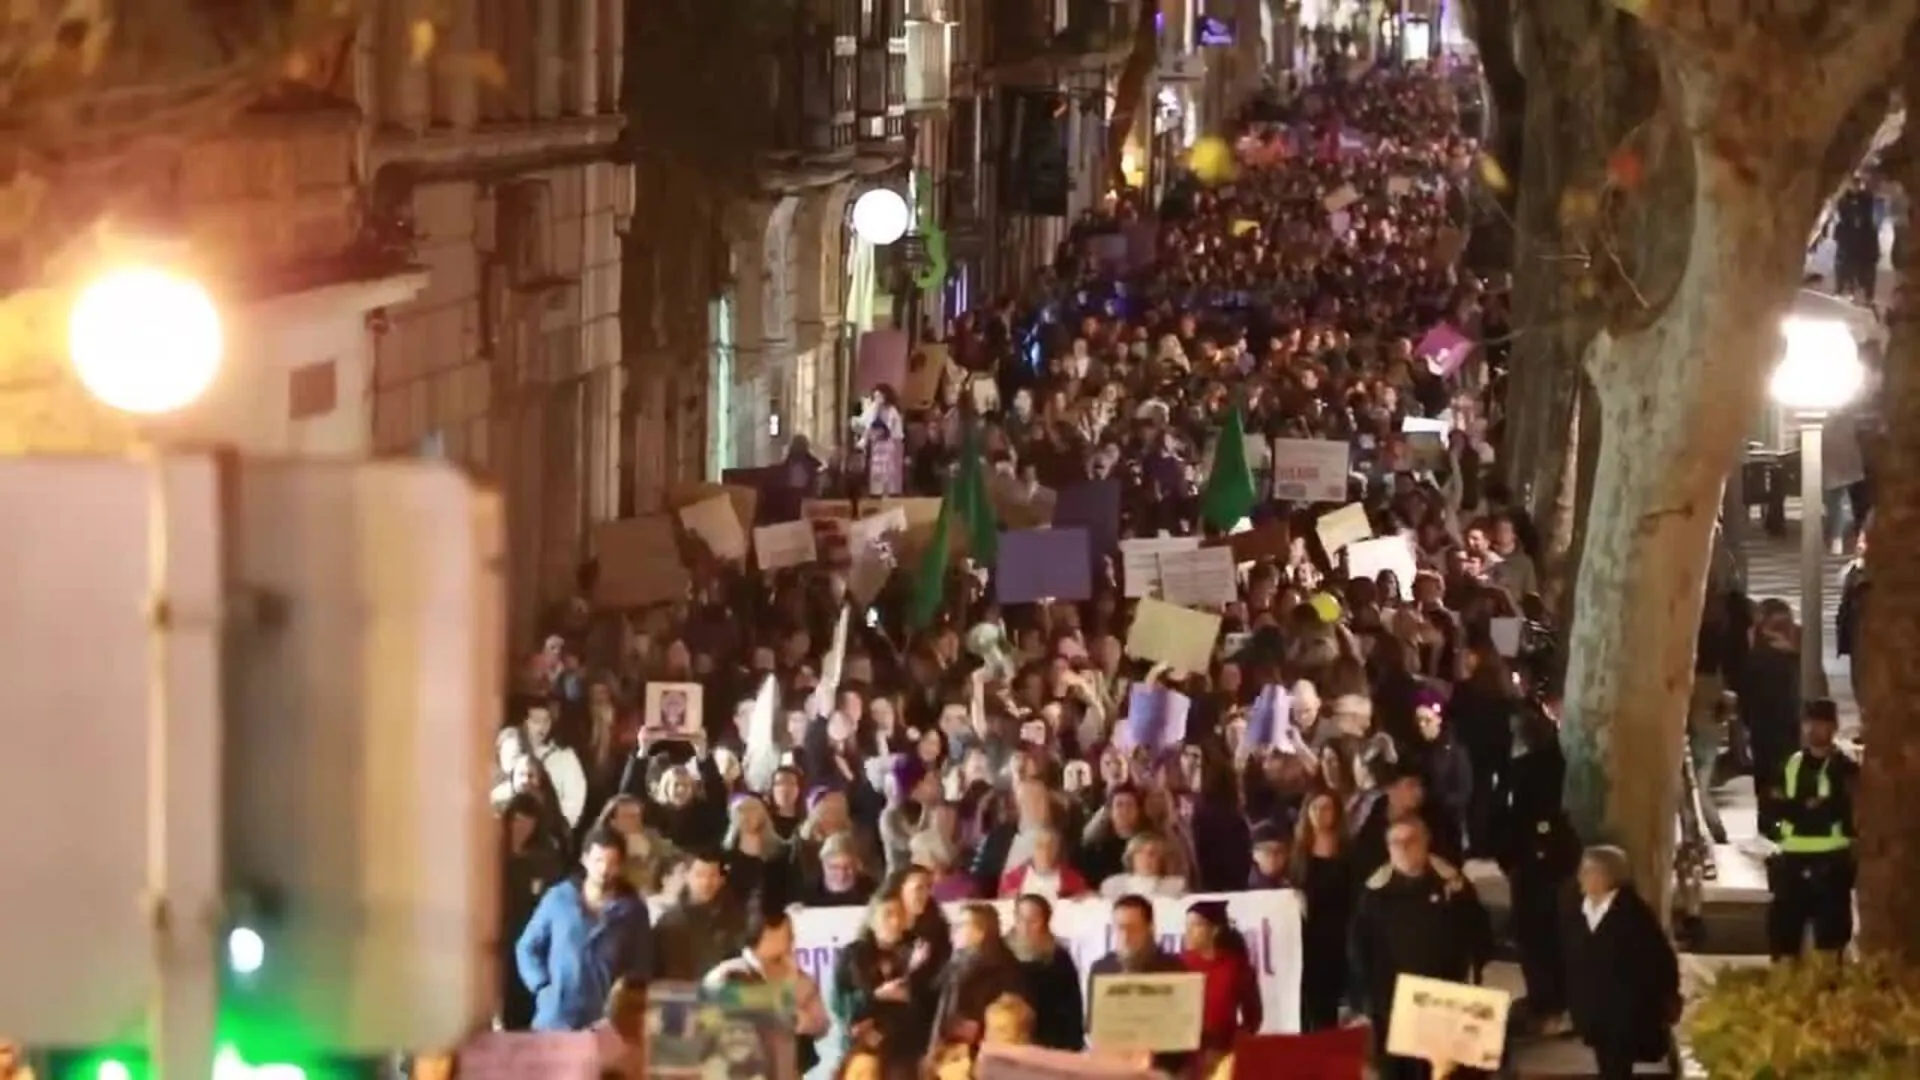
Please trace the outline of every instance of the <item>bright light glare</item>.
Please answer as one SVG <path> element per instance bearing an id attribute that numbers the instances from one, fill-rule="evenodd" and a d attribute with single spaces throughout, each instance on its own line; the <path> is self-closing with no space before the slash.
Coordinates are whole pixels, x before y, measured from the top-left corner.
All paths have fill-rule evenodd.
<path id="1" fill-rule="evenodd" d="M 1770 380 L 1769 391 L 1775 401 L 1790 409 L 1814 413 L 1830 412 L 1851 402 L 1861 391 L 1865 377 L 1857 344 L 1848 325 L 1838 320 L 1800 317 L 1790 317 L 1783 321 L 1784 353 Z"/>
<path id="2" fill-rule="evenodd" d="M 855 202 L 852 214 L 852 224 L 856 234 L 873 246 L 885 246 L 898 240 L 907 232 L 910 222 L 909 208 L 903 197 L 892 189 L 876 188 L 864 192 Z"/>
<path id="3" fill-rule="evenodd" d="M 229 964 L 234 972 L 243 975 L 253 974 L 262 967 L 265 957 L 265 943 L 261 935 L 251 928 L 239 927 L 229 933 L 227 944 Z"/>
<path id="4" fill-rule="evenodd" d="M 213 1071 L 213 1080 L 305 1080 L 305 1070 L 298 1066 L 285 1064 L 248 1065 L 232 1047 L 221 1047 L 216 1053 Z"/>
<path id="5" fill-rule="evenodd" d="M 69 317 L 69 353 L 80 381 L 95 398 L 113 408 L 136 414 L 159 414 L 178 410 L 197 400 L 212 383 L 221 363 L 224 344 L 219 315 L 207 291 L 193 280 L 153 267 L 140 266 L 116 270 L 88 284 L 78 295 Z"/>
<path id="6" fill-rule="evenodd" d="M 117 1060 L 107 1060 L 99 1063 L 95 1073 L 96 1080 L 132 1080 L 132 1071 L 126 1064 Z"/>

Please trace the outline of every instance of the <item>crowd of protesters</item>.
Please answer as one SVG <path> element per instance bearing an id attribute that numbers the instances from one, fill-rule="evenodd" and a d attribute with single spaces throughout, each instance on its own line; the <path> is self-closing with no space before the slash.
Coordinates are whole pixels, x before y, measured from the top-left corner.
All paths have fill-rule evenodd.
<path id="1" fill-rule="evenodd" d="M 1578 1030 L 1609 1077 L 1665 1055 L 1679 989 L 1672 948 L 1614 852 L 1584 848 L 1561 811 L 1563 763 L 1546 682 L 1556 660 L 1527 516 L 1493 477 L 1509 326 L 1505 286 L 1456 266 L 1475 145 L 1461 134 L 1447 81 L 1423 70 L 1334 66 L 1292 96 L 1250 110 L 1233 175 L 1184 176 L 1151 215 L 1127 194 L 1081 225 L 1039 288 L 959 317 L 942 336 L 951 363 L 931 404 L 877 387 L 845 461 L 823 465 L 798 441 L 761 507 L 879 492 L 943 499 L 935 537 L 774 571 L 701 559 L 686 603 L 614 613 L 595 605 L 593 573 L 527 668 L 525 693 L 500 736 L 497 789 L 506 870 L 505 1026 L 571 1030 L 605 1022 L 610 1000 L 651 981 L 788 986 L 804 1062 L 843 1076 L 944 1075 L 984 1039 L 1082 1049 L 1089 987 L 1053 927 L 1060 904 L 1100 903 L 1113 949 L 1090 972 L 1203 972 L 1206 1004 L 1198 1053 L 1154 1062 L 1172 1071 L 1203 1069 L 1267 1022 L 1255 961 L 1219 895 L 1292 889 L 1301 897 L 1299 1027 L 1315 1031 L 1366 1018 L 1383 1040 L 1398 974 L 1472 982 L 1495 955 L 1495 930 L 1465 871 L 1469 858 L 1496 861 L 1512 887 L 1510 929 L 1528 986 L 1520 1024 L 1548 1036 Z M 1116 548 L 1124 538 L 1278 536 L 1286 540 L 1242 560 L 1205 669 L 1181 670 L 1127 649 L 1138 598 Z M 1040 491 L 1061 495 L 1090 482 L 1119 488 L 1118 535 L 1096 537 L 1089 595 L 1076 601 L 997 602 L 993 534 Z M 1262 447 L 1302 438 L 1349 447 L 1348 500 L 1364 508 L 1367 538 L 1404 538 L 1411 573 L 1356 577 L 1316 526 L 1344 503 L 1278 498 Z M 816 983 L 795 947 L 798 918 L 834 907 L 862 910 L 860 930 Z M 694 730 L 657 731 L 643 707 L 649 685 L 693 683 L 707 704 Z M 1129 709 L 1183 701 L 1184 734 L 1154 742 Z M 1794 650 L 1791 614 L 1767 609 L 1756 649 Z M 849 561 L 885 559 L 885 586 L 859 597 Z M 1107 237 L 1138 234 L 1150 225 L 1148 258 L 1113 259 Z M 1423 1064 L 1382 1055 L 1382 1076 L 1425 1076 Z M 1436 326 L 1468 343 L 1421 354 Z M 1155 924 L 1178 901 L 1184 925 Z"/>

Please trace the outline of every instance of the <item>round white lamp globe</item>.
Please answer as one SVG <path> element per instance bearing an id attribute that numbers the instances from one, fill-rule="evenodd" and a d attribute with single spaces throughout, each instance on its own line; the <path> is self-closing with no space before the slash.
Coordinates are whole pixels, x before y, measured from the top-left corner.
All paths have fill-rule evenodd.
<path id="1" fill-rule="evenodd" d="M 1828 413 L 1845 406 L 1860 393 L 1866 376 L 1852 331 L 1846 323 L 1836 319 L 1791 316 L 1783 321 L 1784 355 L 1772 374 L 1768 390 L 1775 401 L 1786 408 L 1807 413 Z"/>
<path id="2" fill-rule="evenodd" d="M 69 315 L 69 353 L 79 379 L 90 394 L 106 405 L 125 412 L 150 415 L 172 412 L 193 403 L 209 388 L 220 368 L 224 345 L 220 317 L 208 292 L 193 280 L 154 267 L 140 266 L 115 270 L 82 288 Z"/>
<path id="3" fill-rule="evenodd" d="M 897 241 L 907 232 L 910 222 L 910 211 L 903 197 L 891 189 L 875 188 L 862 193 L 855 202 L 852 213 L 852 224 L 856 234 L 862 239 L 875 246 L 885 246 Z"/>

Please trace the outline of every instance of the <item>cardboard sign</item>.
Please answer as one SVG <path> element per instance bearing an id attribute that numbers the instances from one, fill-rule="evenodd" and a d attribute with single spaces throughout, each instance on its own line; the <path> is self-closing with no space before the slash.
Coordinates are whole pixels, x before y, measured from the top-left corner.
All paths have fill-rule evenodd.
<path id="1" fill-rule="evenodd" d="M 1351 447 L 1345 441 L 1310 439 L 1276 439 L 1272 443 L 1273 498 L 1309 502 L 1341 502 L 1348 497 Z"/>
<path id="2" fill-rule="evenodd" d="M 702 542 L 714 557 L 724 561 L 744 560 L 748 551 L 748 535 L 735 501 L 726 492 L 678 509 L 678 518 L 683 528 Z"/>
<path id="3" fill-rule="evenodd" d="M 1347 183 L 1325 196 L 1322 204 L 1329 214 L 1341 212 L 1361 200 L 1361 196 L 1357 189 L 1351 183 Z"/>
<path id="4" fill-rule="evenodd" d="M 675 516 L 664 513 L 601 523 L 594 530 L 593 548 L 599 564 L 599 577 L 594 596 L 595 604 L 608 609 L 623 609 L 686 600 L 692 577 L 681 559 Z"/>
<path id="5" fill-rule="evenodd" d="M 1201 538 L 1196 536 L 1177 537 L 1139 538 L 1120 541 L 1124 595 L 1130 599 L 1151 596 L 1159 592 L 1161 586 L 1159 556 L 1164 553 L 1195 550 L 1200 547 Z"/>
<path id="6" fill-rule="evenodd" d="M 1291 528 L 1285 521 L 1273 521 L 1246 531 L 1207 541 L 1204 546 L 1229 548 L 1237 565 L 1265 559 L 1277 560 L 1284 563 L 1291 557 Z"/>
<path id="7" fill-rule="evenodd" d="M 880 329 L 864 332 L 859 339 L 853 389 L 856 395 L 863 397 L 882 385 L 897 390 L 903 386 L 909 373 L 907 333 L 896 329 Z"/>
<path id="8" fill-rule="evenodd" d="M 757 562 L 762 570 L 770 571 L 813 563 L 818 557 L 816 534 L 812 523 L 805 520 L 781 523 L 756 528 L 753 533 Z"/>
<path id="9" fill-rule="evenodd" d="M 1396 979 L 1386 1051 L 1392 1055 L 1476 1069 L 1498 1070 L 1504 1051 L 1511 997 L 1503 990 L 1403 974 Z"/>
<path id="10" fill-rule="evenodd" d="M 904 385 L 900 389 L 900 403 L 902 408 L 911 411 L 928 410 L 936 404 L 942 380 L 951 365 L 948 346 L 943 343 L 922 343 L 909 359 Z"/>
<path id="11" fill-rule="evenodd" d="M 1237 564 L 1230 548 L 1212 547 L 1160 553 L 1158 571 L 1161 598 L 1170 603 L 1197 608 L 1219 607 L 1236 602 L 1239 598 Z"/>
<path id="12" fill-rule="evenodd" d="M 1090 980 L 1088 1044 L 1101 1051 L 1180 1053 L 1199 1048 L 1205 1001 L 1205 975 L 1197 972 L 1129 975 L 1097 975 Z"/>
<path id="13" fill-rule="evenodd" d="M 1149 597 L 1140 600 L 1135 610 L 1125 648 L 1127 655 L 1161 664 L 1185 673 L 1200 673 L 1208 670 L 1222 620 L 1221 615 L 1196 611 Z"/>
<path id="14" fill-rule="evenodd" d="M 1351 503 L 1319 517 L 1315 527 L 1323 549 L 1329 559 L 1336 557 L 1341 550 L 1349 545 L 1372 537 L 1374 531 L 1363 504 Z"/>

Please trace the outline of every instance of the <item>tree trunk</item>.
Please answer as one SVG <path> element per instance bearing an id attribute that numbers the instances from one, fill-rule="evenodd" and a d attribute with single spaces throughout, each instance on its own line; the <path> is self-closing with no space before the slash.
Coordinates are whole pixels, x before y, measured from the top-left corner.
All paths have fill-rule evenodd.
<path id="1" fill-rule="evenodd" d="M 1601 411 L 1601 448 L 1580 575 L 1562 736 L 1568 759 L 1568 807 L 1583 835 L 1606 837 L 1626 848 L 1640 886 L 1663 914 L 1670 883 L 1683 735 L 1710 544 L 1724 480 L 1750 419 L 1761 405 L 1764 366 L 1779 350 L 1778 317 L 1789 305 L 1822 192 L 1813 171 L 1782 155 L 1774 180 L 1701 147 L 1696 156 L 1695 208 L 1689 260 L 1678 290 L 1661 314 L 1644 328 L 1600 335 L 1587 357 Z"/>
<path id="2" fill-rule="evenodd" d="M 1909 963 L 1920 964 L 1920 800 L 1912 796 L 1920 787 L 1920 666 L 1912 662 L 1920 650 L 1920 531 L 1920 307 L 1912 290 L 1920 264 L 1911 241 L 1900 246 L 1896 271 L 1901 275 L 1883 389 L 1884 459 L 1877 462 L 1869 552 L 1872 590 L 1867 601 L 1860 683 L 1855 686 L 1865 726 L 1866 749 L 1855 819 L 1860 829 L 1858 894 L 1862 948 L 1894 954 Z M 1893 158 L 1907 193 L 1920 195 L 1920 137 L 1911 114 Z M 1910 110 L 1920 106 L 1920 52 L 1910 42 L 1904 95 Z M 1914 211 L 1909 202 L 1906 236 L 1913 237 Z"/>
<path id="3" fill-rule="evenodd" d="M 1593 343 L 1586 362 L 1601 406 L 1601 450 L 1578 584 L 1562 735 L 1568 759 L 1567 806 L 1582 835 L 1608 837 L 1625 846 L 1640 886 L 1664 915 L 1669 897 L 1683 733 L 1710 545 L 1724 480 L 1761 400 L 1764 371 L 1780 349 L 1778 319 L 1791 302 L 1816 214 L 1827 193 L 1821 167 L 1853 129 L 1847 119 L 1893 72 L 1916 12 L 1915 0 L 1830 0 L 1811 15 L 1788 16 L 1770 1 L 1664 0 L 1652 8 L 1669 116 L 1685 132 L 1692 168 L 1690 229 L 1680 230 L 1671 191 L 1641 190 L 1635 266 L 1649 266 L 1661 244 L 1684 243 L 1684 271 L 1670 295 L 1628 286 L 1642 307 L 1616 306 L 1616 321 Z"/>

